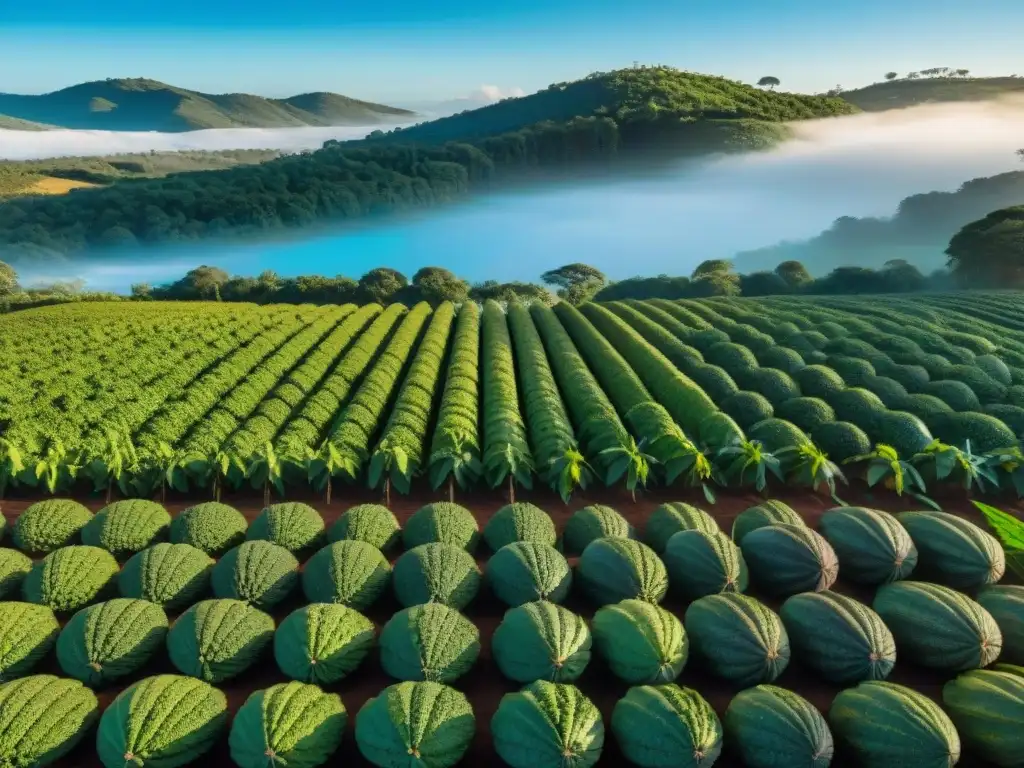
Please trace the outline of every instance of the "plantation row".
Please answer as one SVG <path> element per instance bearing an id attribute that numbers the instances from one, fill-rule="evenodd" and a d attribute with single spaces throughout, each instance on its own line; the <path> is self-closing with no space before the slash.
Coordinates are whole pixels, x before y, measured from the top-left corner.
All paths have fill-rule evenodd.
<path id="1" fill-rule="evenodd" d="M 0 625 L 0 764 L 47 766 L 76 747 L 98 721 L 95 750 L 106 767 L 155 764 L 170 768 L 197 762 L 226 736 L 233 761 L 243 768 L 272 765 L 311 768 L 328 763 L 347 727 L 343 682 L 375 654 L 386 675 L 398 681 L 367 702 L 353 718 L 359 753 L 373 765 L 452 766 L 464 756 L 477 728 L 473 706 L 457 684 L 471 672 L 481 653 L 481 632 L 465 614 L 484 583 L 508 608 L 489 645 L 502 675 L 525 687 L 504 697 L 490 722 L 494 751 L 511 768 L 596 764 L 606 743 L 603 715 L 576 683 L 591 663 L 601 663 L 629 689 L 611 711 L 610 732 L 623 756 L 641 768 L 714 764 L 727 744 L 752 768 L 803 764 L 827 767 L 839 748 L 868 768 L 954 766 L 963 753 L 1011 768 L 1024 752 L 1024 632 L 1024 587 L 999 584 L 1024 524 L 982 504 L 985 517 L 1004 542 L 962 518 L 939 512 L 888 513 L 864 508 L 838 507 L 822 516 L 817 532 L 781 501 L 766 501 L 739 514 L 728 536 L 707 512 L 680 502 L 657 507 L 639 533 L 614 509 L 592 505 L 573 514 L 560 536 L 548 514 L 528 503 L 505 505 L 481 529 L 469 510 L 450 503 L 427 504 L 401 527 L 386 507 L 353 506 L 328 530 L 314 508 L 294 503 L 272 505 L 250 525 L 234 508 L 213 502 L 193 506 L 172 520 L 160 505 L 147 501 L 116 501 L 95 515 L 73 501 L 51 500 L 29 506 L 12 527 L 13 549 L 0 550 L 0 599 Z M 825 715 L 800 695 L 774 685 L 793 660 L 841 689 Z M 216 687 L 251 671 L 269 654 L 285 680 L 253 693 L 230 721 L 225 695 Z M 696 665 L 727 681 L 736 692 L 722 719 L 700 693 L 678 683 L 685 668 Z M 942 706 L 904 685 L 887 682 L 900 657 L 943 674 Z M 403 607 L 379 629 L 364 615 L 390 587 Z M 839 577 L 874 593 L 870 605 L 831 590 Z M 596 610 L 590 622 L 562 604 L 576 588 Z M 311 604 L 292 610 L 277 625 L 272 614 L 299 587 Z M 130 683 L 101 714 L 94 690 Z M 177 674 L 145 675 L 154 659 L 165 652 Z M 36 672 L 53 650 L 64 679 Z M 670 591 L 688 604 L 680 617 L 661 606 Z M 493 553 L 482 573 L 473 555 L 482 540 Z M 782 605 L 776 612 L 747 590 Z M 563 553 L 580 554 L 573 570 Z M 393 565 L 386 554 L 405 548 Z"/>
<path id="2" fill-rule="evenodd" d="M 11 485 L 61 493 L 90 482 L 96 490 L 144 497 L 169 487 L 182 492 L 252 484 L 267 494 L 306 484 L 329 495 L 338 480 L 407 493 L 420 476 L 453 498 L 458 488 L 545 485 L 567 497 L 595 482 L 637 489 L 654 482 L 702 487 L 710 502 L 714 485 L 764 487 L 771 478 L 834 491 L 846 462 L 864 479 L 921 495 L 934 483 L 955 483 L 984 490 L 1001 485 L 1024 488 L 1024 296 L 1015 293 L 864 297 L 831 297 L 629 301 L 571 306 L 472 304 L 314 307 L 154 303 L 50 307 L 0 319 L 4 350 L 0 368 L 0 492 Z"/>

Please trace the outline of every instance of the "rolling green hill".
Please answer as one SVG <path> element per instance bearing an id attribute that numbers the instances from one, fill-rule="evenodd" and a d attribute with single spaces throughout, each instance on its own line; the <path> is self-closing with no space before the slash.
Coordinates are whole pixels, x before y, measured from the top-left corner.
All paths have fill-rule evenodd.
<path id="1" fill-rule="evenodd" d="M 370 125 L 412 119 L 414 112 L 358 100 L 332 93 L 307 93 L 284 99 L 270 99 L 248 94 L 205 94 L 146 79 L 111 79 L 80 84 L 51 93 L 39 95 L 0 94 L 0 114 L 21 120 L 74 129 L 175 132 L 211 128 L 328 126 L 335 125 Z"/>
<path id="2" fill-rule="evenodd" d="M 916 79 L 899 79 L 877 83 L 862 88 L 841 92 L 841 97 L 864 111 L 882 111 L 934 103 L 990 100 L 1008 96 L 1024 96 L 1024 78 L 1010 76 L 983 78 L 955 77 L 931 77 Z"/>
<path id="3" fill-rule="evenodd" d="M 9 130 L 38 131 L 49 130 L 56 127 L 52 126 L 20 119 L 0 114 L 0 129 Z"/>

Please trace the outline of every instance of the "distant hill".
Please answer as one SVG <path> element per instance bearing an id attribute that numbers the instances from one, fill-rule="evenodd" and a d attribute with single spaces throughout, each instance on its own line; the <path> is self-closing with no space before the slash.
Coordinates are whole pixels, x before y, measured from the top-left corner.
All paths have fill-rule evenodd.
<path id="1" fill-rule="evenodd" d="M 554 84 L 536 93 L 495 103 L 416 125 L 370 135 L 373 141 L 440 143 L 453 140 L 476 141 L 544 124 L 564 125 L 580 119 L 608 118 L 615 123 L 622 143 L 628 145 L 693 134 L 695 129 L 726 123 L 751 129 L 755 126 L 852 113 L 858 110 L 843 99 L 764 90 L 722 77 L 698 74 L 661 66 L 644 66 L 608 72 L 599 72 L 577 81 Z"/>
<path id="2" fill-rule="evenodd" d="M 56 127 L 15 118 L 0 114 L 0 129 L 9 130 L 38 131 L 49 130 Z"/>
<path id="3" fill-rule="evenodd" d="M 929 77 L 914 79 L 903 78 L 873 84 L 862 88 L 840 92 L 840 97 L 862 110 L 871 112 L 902 108 L 931 103 L 974 101 L 985 101 L 1007 96 L 1024 96 L 1024 78 L 1008 76 L 983 78 L 955 77 Z"/>
<path id="4" fill-rule="evenodd" d="M 885 262 L 894 259 L 904 259 L 926 272 L 944 267 L 946 262 L 944 252 L 952 236 L 968 223 L 982 218 L 993 210 L 1024 204 L 1024 170 L 966 181 L 956 192 L 929 192 L 904 198 L 892 218 L 872 218 L 841 217 L 817 237 L 806 241 L 784 243 L 736 254 L 734 261 L 736 270 L 744 273 L 770 269 L 787 260 L 801 261 L 814 276 L 822 276 L 839 266 L 881 267 Z"/>
<path id="5" fill-rule="evenodd" d="M 307 93 L 284 99 L 270 99 L 248 94 L 205 94 L 146 79 L 111 79 L 80 84 L 51 93 L 39 95 L 21 95 L 0 93 L 0 115 L 31 122 L 75 129 L 176 132 L 202 129 L 254 127 L 262 128 L 349 125 L 372 125 L 412 119 L 415 113 L 402 109 L 358 100 L 332 93 Z"/>

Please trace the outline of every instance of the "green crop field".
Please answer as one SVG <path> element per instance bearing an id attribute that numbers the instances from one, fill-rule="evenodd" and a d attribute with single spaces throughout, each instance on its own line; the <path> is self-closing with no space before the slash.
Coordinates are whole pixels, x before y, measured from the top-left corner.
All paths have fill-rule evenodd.
<path id="1" fill-rule="evenodd" d="M 625 301 L 583 304 L 295 306 L 184 302 L 96 302 L 30 309 L 0 316 L 0 492 L 5 493 L 0 611 L 0 766 L 301 766 L 319 765 L 581 767 L 590 765 L 915 768 L 1020 765 L 1024 745 L 1024 529 L 1016 496 L 1024 489 L 1024 294 L 993 292 L 899 296 Z"/>

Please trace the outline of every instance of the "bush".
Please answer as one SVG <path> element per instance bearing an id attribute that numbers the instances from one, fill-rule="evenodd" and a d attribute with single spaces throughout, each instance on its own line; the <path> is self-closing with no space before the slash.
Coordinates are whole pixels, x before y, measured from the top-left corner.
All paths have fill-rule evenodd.
<path id="1" fill-rule="evenodd" d="M 315 768 L 326 763 L 340 745 L 347 719 L 346 711 L 338 694 L 326 693 L 315 685 L 293 682 L 278 684 L 251 694 L 237 712 L 231 726 L 229 742 L 232 761 L 241 768 L 265 768 L 269 764 L 278 764 L 294 768 Z"/>
<path id="2" fill-rule="evenodd" d="M 470 671 L 480 653 L 480 634 L 476 626 L 454 609 L 438 603 L 428 603 L 407 608 L 395 614 L 382 629 L 380 640 L 381 665 L 387 674 L 400 680 L 426 680 L 450 684 Z"/>
<path id="3" fill-rule="evenodd" d="M 74 545 L 53 551 L 41 561 L 35 563 L 25 578 L 23 586 L 24 597 L 29 602 L 48 606 L 56 612 L 74 612 L 113 593 L 118 573 L 118 564 L 110 553 L 100 548 L 84 545 Z"/>
<path id="4" fill-rule="evenodd" d="M 160 505 L 151 501 L 135 499 L 114 502 L 101 509 L 81 530 L 83 544 L 105 549 L 118 558 L 127 557 L 140 551 L 167 537 L 171 519 L 167 511 Z"/>
<path id="5" fill-rule="evenodd" d="M 172 612 L 189 606 L 208 590 L 215 561 L 201 550 L 188 544 L 160 543 L 135 555 L 128 560 L 119 576 L 119 590 L 124 597 L 150 601 Z"/>
<path id="6" fill-rule="evenodd" d="M 741 428 L 746 429 L 759 421 L 770 418 L 774 415 L 774 408 L 767 398 L 761 394 L 754 392 L 741 391 L 727 398 L 720 403 L 721 409 L 735 420 Z"/>
<path id="7" fill-rule="evenodd" d="M 834 410 L 838 420 L 849 422 L 868 432 L 872 429 L 877 418 L 886 411 L 886 407 L 879 397 L 866 389 L 852 388 L 837 393 L 826 399 Z"/>
<path id="8" fill-rule="evenodd" d="M 772 346 L 758 353 L 757 358 L 760 364 L 764 367 L 777 369 L 792 375 L 806 366 L 804 359 L 797 351 L 784 346 Z"/>
<path id="9" fill-rule="evenodd" d="M 845 383 L 852 387 L 860 387 L 867 378 L 877 375 L 877 371 L 867 360 L 839 355 L 828 357 L 827 363 L 834 371 L 840 375 Z"/>
<path id="10" fill-rule="evenodd" d="M 246 541 L 269 541 L 296 555 L 313 549 L 321 544 L 325 536 L 324 522 L 319 513 L 309 505 L 297 502 L 285 502 L 271 505 L 263 510 L 246 532 Z"/>
<path id="11" fill-rule="evenodd" d="M 338 604 L 313 604 L 296 610 L 283 620 L 274 635 L 274 655 L 280 671 L 291 679 L 323 685 L 336 683 L 357 669 L 375 645 L 376 635 L 374 623 L 353 609 Z"/>
<path id="12" fill-rule="evenodd" d="M 483 536 L 493 553 L 511 543 L 525 541 L 552 546 L 557 542 L 557 535 L 554 524 L 548 514 L 534 505 L 527 502 L 519 502 L 504 506 L 493 515 L 484 527 Z"/>
<path id="13" fill-rule="evenodd" d="M 238 599 L 262 608 L 274 606 L 281 602 L 292 592 L 299 580 L 299 563 L 293 554 L 282 546 L 266 541 L 247 541 L 226 553 L 213 569 L 211 579 L 214 594 L 217 598 Z"/>
<path id="14" fill-rule="evenodd" d="M 811 433 L 812 438 L 816 445 L 834 462 L 841 463 L 847 459 L 869 453 L 872 447 L 870 439 L 864 431 L 855 425 L 844 421 L 834 421 L 820 426 Z"/>
<path id="15" fill-rule="evenodd" d="M 817 428 L 827 423 L 835 422 L 835 413 L 831 406 L 820 398 L 808 397 L 795 397 L 780 403 L 776 410 L 777 418 L 789 421 L 806 432 L 811 433 Z"/>
<path id="16" fill-rule="evenodd" d="M 429 602 L 440 602 L 458 610 L 464 609 L 475 597 L 480 587 L 481 574 L 474 558 L 466 550 L 450 544 L 436 542 L 418 546 L 402 555 L 394 565 L 393 582 L 395 593 L 400 603 L 406 607 Z"/>
<path id="17" fill-rule="evenodd" d="M 51 499 L 32 504 L 19 515 L 13 526 L 13 544 L 19 549 L 31 555 L 49 553 L 59 548 L 79 543 L 82 528 L 92 519 L 93 515 L 87 508 L 75 501 L 63 499 Z"/>
<path id="18" fill-rule="evenodd" d="M 886 408 L 892 409 L 897 407 L 909 394 L 904 386 L 893 379 L 883 376 L 876 376 L 865 379 L 861 386 L 874 394 L 880 399 Z"/>
<path id="19" fill-rule="evenodd" d="M 686 372 L 690 379 L 695 383 L 717 404 L 740 391 L 739 387 L 731 376 L 720 366 L 703 363 L 694 366 Z"/>
<path id="20" fill-rule="evenodd" d="M 391 566 L 380 550 L 366 542 L 355 540 L 343 540 L 327 546 L 320 550 L 307 562 L 302 575 L 303 590 L 308 600 L 314 603 L 337 603 L 362 611 L 372 606 L 387 588 L 391 574 Z"/>
<path id="21" fill-rule="evenodd" d="M 475 551 L 480 536 L 478 523 L 470 511 L 462 506 L 446 502 L 436 502 L 422 507 L 409 518 L 403 532 L 403 543 L 408 550 L 430 543 L 443 543 L 462 548 L 471 553 Z"/>
<path id="22" fill-rule="evenodd" d="M 960 412 L 967 411 L 977 411 L 981 409 L 981 402 L 975 392 L 965 382 L 949 380 L 931 381 L 924 389 L 923 393 L 933 395 L 949 405 L 952 410 Z"/>
<path id="23" fill-rule="evenodd" d="M 963 448 L 969 439 L 973 453 L 981 453 L 1004 449 L 1016 445 L 1016 434 L 1001 421 L 993 416 L 982 413 L 967 412 L 950 414 L 935 421 L 935 434 L 946 443 Z"/>
<path id="24" fill-rule="evenodd" d="M 803 395 L 811 397 L 818 397 L 830 402 L 829 397 L 845 389 L 846 385 L 843 379 L 838 373 L 823 365 L 808 365 L 807 367 L 797 372 L 794 377 Z"/>
<path id="25" fill-rule="evenodd" d="M 752 370 L 739 379 L 747 388 L 755 390 L 765 396 L 776 408 L 787 400 L 801 396 L 801 389 L 789 374 L 774 368 Z"/>
<path id="26" fill-rule="evenodd" d="M 250 668 L 273 639 L 275 622 L 269 615 L 238 600 L 216 599 L 202 601 L 191 607 L 176 620 L 168 633 L 167 644 L 170 660 L 179 671 L 210 683 L 216 683 L 233 678 Z"/>
<path id="27" fill-rule="evenodd" d="M 170 539 L 172 543 L 189 544 L 212 556 L 218 556 L 244 541 L 248 525 L 244 516 L 231 506 L 216 502 L 207 502 L 190 507 L 182 512 L 172 521 L 170 529 Z"/>
<path id="28" fill-rule="evenodd" d="M 348 509 L 331 528 L 328 535 L 331 543 L 346 540 L 361 541 L 370 544 L 383 552 L 391 551 L 401 540 L 401 530 L 397 519 L 391 511 L 382 505 L 376 504 L 361 504 Z"/>

